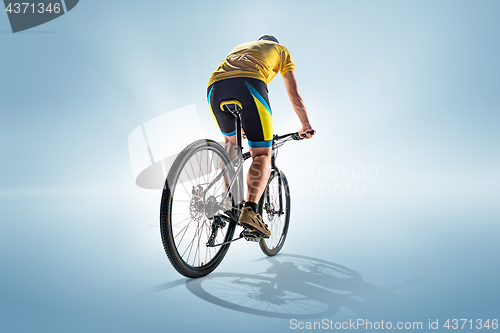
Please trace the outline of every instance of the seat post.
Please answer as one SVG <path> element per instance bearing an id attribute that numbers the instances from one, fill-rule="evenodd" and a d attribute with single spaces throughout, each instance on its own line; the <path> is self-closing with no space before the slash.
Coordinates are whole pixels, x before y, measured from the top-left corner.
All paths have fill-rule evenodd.
<path id="1" fill-rule="evenodd" d="M 237 197 L 235 198 L 238 205 L 243 202 L 244 193 L 243 184 L 243 170 L 241 166 L 243 162 L 243 153 L 242 140 L 241 119 L 240 115 L 242 110 L 235 105 L 235 110 L 230 110 L 235 118 L 235 122 L 237 141 L 237 162 L 239 173 L 236 175 L 237 179 L 237 188 L 239 189 L 237 192 Z"/>
<path id="2" fill-rule="evenodd" d="M 238 161 L 242 161 L 243 150 L 242 141 L 241 118 L 242 105 L 239 101 L 235 100 L 229 100 L 227 101 L 221 101 L 220 106 L 221 110 L 230 112 L 235 118 L 235 123 L 237 139 L 236 146 L 237 144 L 237 151 Z"/>
<path id="3" fill-rule="evenodd" d="M 221 108 L 222 110 L 229 111 L 235 118 L 235 125 L 236 129 L 237 141 L 238 156 L 241 157 L 243 149 L 242 144 L 241 118 L 241 112 L 242 110 L 241 105 L 238 101 L 234 100 L 230 100 L 232 101 L 225 101 L 221 102 Z"/>
<path id="4" fill-rule="evenodd" d="M 242 153 L 243 148 L 242 145 L 242 140 L 241 121 L 240 112 L 236 112 L 232 114 L 235 116 L 236 131 L 237 139 L 238 155 L 240 156 Z"/>

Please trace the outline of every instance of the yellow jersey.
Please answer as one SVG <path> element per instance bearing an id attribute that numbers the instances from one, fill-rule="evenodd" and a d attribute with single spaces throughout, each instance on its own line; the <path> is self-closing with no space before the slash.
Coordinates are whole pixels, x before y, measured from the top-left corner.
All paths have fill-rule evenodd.
<path id="1" fill-rule="evenodd" d="M 282 75 L 287 72 L 295 69 L 290 53 L 284 46 L 274 42 L 263 40 L 240 44 L 231 51 L 229 55 L 224 59 L 216 70 L 212 75 L 209 81 L 208 86 L 218 81 L 225 79 L 241 77 L 245 77 L 257 79 L 263 81 L 267 84 L 280 72 Z"/>

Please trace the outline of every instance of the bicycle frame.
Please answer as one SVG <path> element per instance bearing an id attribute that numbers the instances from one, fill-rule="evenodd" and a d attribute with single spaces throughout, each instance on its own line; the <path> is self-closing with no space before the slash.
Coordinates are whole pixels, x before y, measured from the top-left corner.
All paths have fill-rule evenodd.
<path id="1" fill-rule="evenodd" d="M 235 174 L 229 181 L 228 187 L 220 202 L 224 202 L 228 197 L 236 182 L 238 187 L 236 193 L 243 194 L 243 162 L 251 157 L 250 152 L 243 153 L 242 138 L 241 121 L 240 114 L 241 110 L 235 102 L 232 109 L 228 104 L 223 105 L 227 111 L 231 112 L 235 118 L 237 142 L 236 148 L 237 152 L 237 157 L 231 162 L 230 167 L 236 168 Z M 292 139 L 297 140 L 302 140 L 298 133 L 290 133 L 281 136 L 277 135 L 273 136 L 272 152 L 271 157 L 271 169 L 278 172 L 279 207 L 267 212 L 273 214 L 284 215 L 283 205 L 282 180 L 281 172 L 276 165 L 277 149 L 283 145 L 287 141 Z M 212 236 L 206 246 L 212 247 L 224 245 L 243 238 L 250 240 L 257 241 L 261 238 L 252 238 L 250 234 L 245 234 L 245 229 L 239 237 L 220 244 L 212 244 L 219 227 L 223 228 L 226 222 L 222 220 L 220 215 L 213 215 L 214 221 L 212 225 Z M 205 200 L 205 194 L 223 177 L 226 172 L 226 166 L 214 179 L 207 187 L 203 196 Z M 236 201 L 238 204 L 236 209 L 240 211 L 242 200 L 237 196 Z M 267 190 L 266 195 L 267 202 L 271 201 Z M 238 222 L 230 219 L 230 224 Z M 309 133 L 314 134 L 315 130 Z M 266 206 L 262 209 L 268 209 Z"/>
<path id="2" fill-rule="evenodd" d="M 234 176 L 230 180 L 228 188 L 221 200 L 222 203 L 227 199 L 236 181 L 240 178 L 241 182 L 237 193 L 243 194 L 243 173 L 243 163 L 251 157 L 250 152 L 243 153 L 242 139 L 241 120 L 240 114 L 241 110 L 235 103 L 233 110 L 227 104 L 223 106 L 226 107 L 227 111 L 231 112 L 235 118 L 235 122 L 237 142 L 236 148 L 237 152 L 237 158 L 231 162 L 231 166 L 236 168 Z M 274 135 L 271 160 L 271 168 L 275 170 L 279 171 L 275 163 L 276 157 L 276 150 L 277 148 L 274 143 L 274 140 L 281 139 L 294 135 L 296 133 L 291 133 L 283 136 Z M 205 193 L 217 182 L 221 179 L 226 171 L 225 167 L 206 188 Z M 280 211 L 282 211 L 283 203 L 282 205 L 281 190 L 281 176 L 278 181 L 280 186 Z M 241 198 L 237 198 L 238 203 L 242 202 Z"/>

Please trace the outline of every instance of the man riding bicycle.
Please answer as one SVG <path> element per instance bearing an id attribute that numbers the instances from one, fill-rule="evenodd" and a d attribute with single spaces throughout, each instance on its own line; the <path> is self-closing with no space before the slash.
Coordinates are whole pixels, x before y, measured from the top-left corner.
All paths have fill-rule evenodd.
<path id="1" fill-rule="evenodd" d="M 221 102 L 232 100 L 238 101 L 242 110 L 241 119 L 243 130 L 247 138 L 252 160 L 247 176 L 247 183 L 248 191 L 245 206 L 242 210 L 238 221 L 242 226 L 256 229 L 268 237 L 272 234 L 257 212 L 257 204 L 264 190 L 271 171 L 271 156 L 273 137 L 272 114 L 268 97 L 267 85 L 279 71 L 282 74 L 287 92 L 294 109 L 302 124 L 299 134 L 306 139 L 312 138 L 312 134 L 308 133 L 313 130 L 309 122 L 307 111 L 298 89 L 293 63 L 289 51 L 272 35 L 263 35 L 256 41 L 239 45 L 230 52 L 212 75 L 209 81 L 207 90 L 208 102 L 213 115 L 224 137 L 226 150 L 232 161 L 236 158 L 237 153 L 235 148 L 237 144 L 235 122 L 232 114 L 223 111 Z"/>

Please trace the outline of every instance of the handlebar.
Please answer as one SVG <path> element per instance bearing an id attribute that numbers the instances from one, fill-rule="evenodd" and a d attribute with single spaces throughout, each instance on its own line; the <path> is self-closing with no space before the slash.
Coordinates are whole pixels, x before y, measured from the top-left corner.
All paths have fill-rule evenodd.
<path id="1" fill-rule="evenodd" d="M 293 132 L 295 133 L 291 133 L 279 136 L 280 135 L 274 135 L 273 138 L 273 150 L 283 145 L 286 141 L 282 142 L 276 142 L 278 141 L 290 138 L 290 139 L 297 140 L 303 140 L 304 138 L 300 136 L 299 132 Z M 242 154 L 242 157 L 244 161 L 250 158 L 251 156 L 250 152 L 249 151 Z M 317 134 L 315 130 L 312 130 L 307 132 L 308 133 L 313 135 Z"/>
<path id="2" fill-rule="evenodd" d="M 294 140 L 302 140 L 305 138 L 300 136 L 299 132 L 293 132 L 295 133 L 291 133 L 279 136 L 280 135 L 274 135 L 274 140 L 282 140 L 287 138 L 290 137 Z M 307 132 L 308 134 L 315 135 L 316 133 L 315 129 Z"/>

